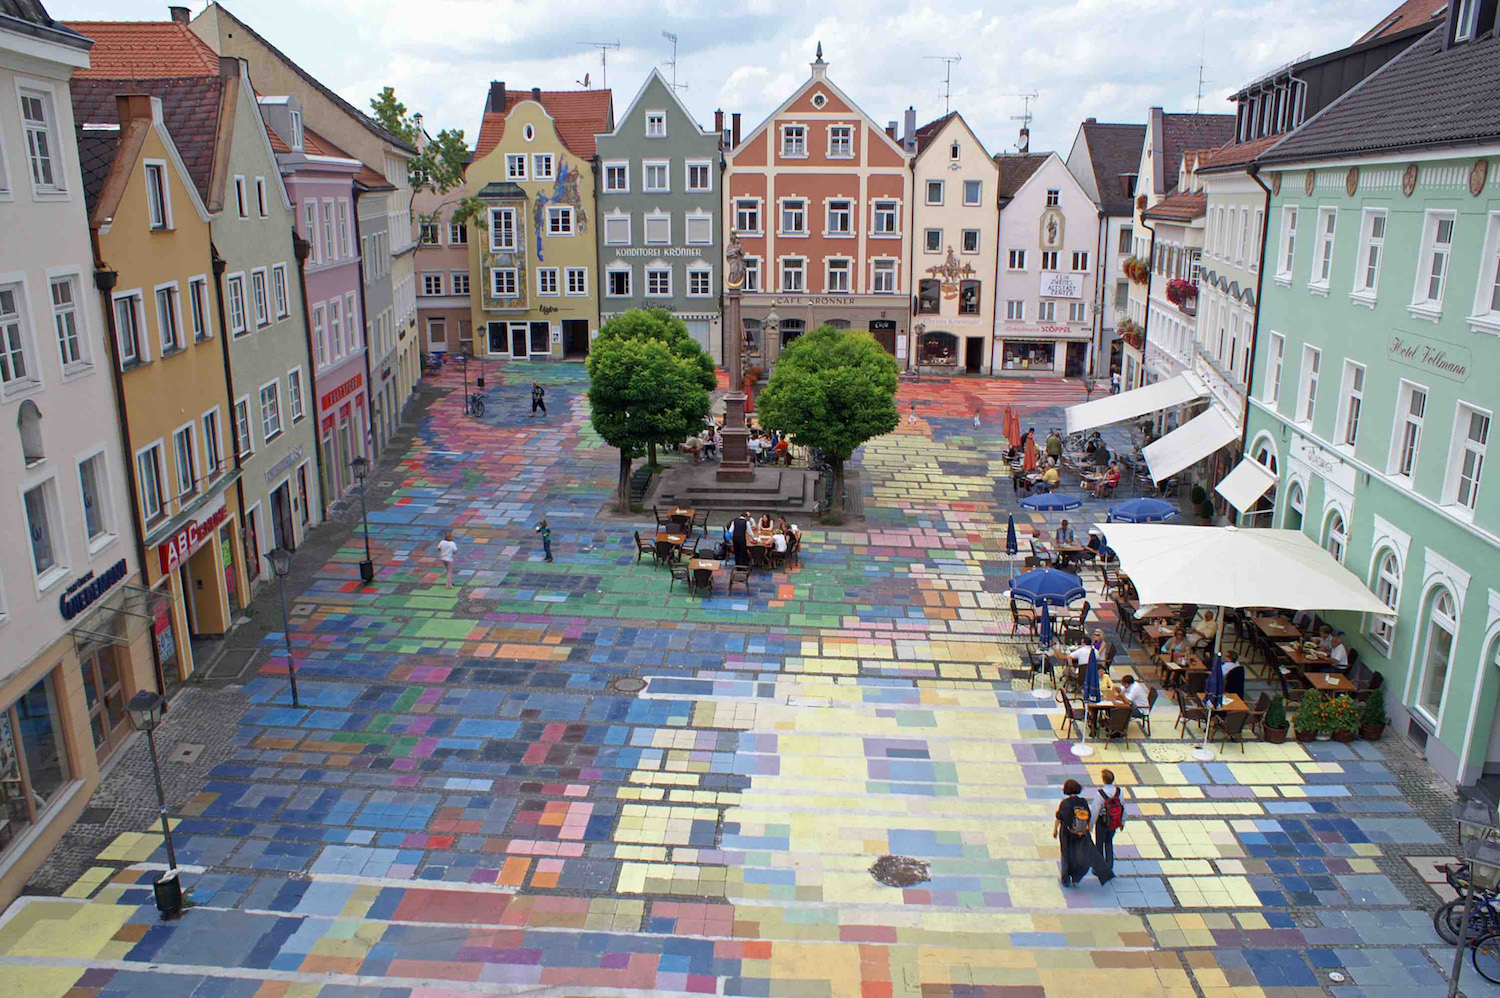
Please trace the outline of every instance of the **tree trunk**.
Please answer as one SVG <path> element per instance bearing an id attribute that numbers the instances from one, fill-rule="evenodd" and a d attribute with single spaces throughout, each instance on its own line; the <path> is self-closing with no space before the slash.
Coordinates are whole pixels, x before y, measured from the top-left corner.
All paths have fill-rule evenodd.
<path id="1" fill-rule="evenodd" d="M 655 470 L 659 467 L 657 455 L 657 450 L 655 441 L 648 444 L 648 462 L 650 467 Z"/>
<path id="2" fill-rule="evenodd" d="M 630 493 L 631 460 L 626 450 L 622 448 L 620 454 L 617 512 L 627 515 L 631 512 Z"/>
<path id="3" fill-rule="evenodd" d="M 843 522 L 843 508 L 840 498 L 844 493 L 845 483 L 845 460 L 834 455 L 831 459 L 833 475 L 833 486 L 828 509 L 825 515 L 825 522 L 838 523 Z"/>

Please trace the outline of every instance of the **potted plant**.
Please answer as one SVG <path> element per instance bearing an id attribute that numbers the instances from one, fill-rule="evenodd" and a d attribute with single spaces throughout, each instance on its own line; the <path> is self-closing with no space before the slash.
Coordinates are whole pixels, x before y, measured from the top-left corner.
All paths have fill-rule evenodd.
<path id="1" fill-rule="evenodd" d="M 1197 505 L 1197 512 L 1204 525 L 1212 525 L 1216 515 L 1214 506 L 1211 500 L 1205 498 L 1205 500 Z"/>
<path id="2" fill-rule="evenodd" d="M 1383 691 L 1377 690 L 1370 694 L 1364 705 L 1360 723 L 1360 736 L 1367 740 L 1378 740 L 1389 721 L 1384 702 Z"/>
<path id="3" fill-rule="evenodd" d="M 1191 489 L 1190 494 L 1190 501 L 1193 507 L 1199 507 L 1208 499 L 1208 495 L 1204 487 L 1200 484 L 1194 484 Z"/>
<path id="4" fill-rule="evenodd" d="M 1295 713 L 1294 722 L 1296 730 L 1296 739 L 1300 742 L 1309 742 L 1314 740 L 1319 732 L 1325 710 L 1325 698 L 1319 690 L 1310 690 L 1304 696 Z"/>
<path id="5" fill-rule="evenodd" d="M 1272 700 L 1262 722 L 1262 732 L 1263 740 L 1272 744 L 1280 744 L 1284 742 L 1288 734 L 1289 724 L 1285 709 L 1284 697 L 1278 693 Z"/>
<path id="6" fill-rule="evenodd" d="M 1349 696 L 1345 694 L 1331 699 L 1328 705 L 1327 726 L 1334 740 L 1347 743 L 1353 740 L 1361 724 L 1363 708 Z"/>

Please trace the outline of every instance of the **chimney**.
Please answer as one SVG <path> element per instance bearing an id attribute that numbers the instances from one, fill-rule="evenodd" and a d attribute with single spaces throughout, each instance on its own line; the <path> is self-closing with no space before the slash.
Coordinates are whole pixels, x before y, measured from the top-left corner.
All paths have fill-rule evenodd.
<path id="1" fill-rule="evenodd" d="M 506 106 L 506 90 L 504 81 L 493 81 L 490 85 L 487 111 L 493 113 L 504 113 Z"/>
<path id="2" fill-rule="evenodd" d="M 1029 128 L 1024 126 L 1020 130 L 1019 140 L 1017 146 L 1018 152 L 1023 154 L 1029 152 Z"/>
<path id="3" fill-rule="evenodd" d="M 153 120 L 152 99 L 149 95 L 138 94 L 130 95 L 121 94 L 116 96 L 118 121 L 122 130 L 128 127 L 131 122 L 138 120 L 149 122 Z"/>
<path id="4" fill-rule="evenodd" d="M 885 132 L 888 137 L 894 141 L 897 140 L 897 128 L 898 126 L 896 121 L 889 121 L 885 129 Z"/>
<path id="5" fill-rule="evenodd" d="M 541 96 L 542 92 L 540 87 L 533 87 L 531 92 L 533 100 L 539 103 L 541 102 Z"/>
<path id="6" fill-rule="evenodd" d="M 731 114 L 732 126 L 732 148 L 738 148 L 741 140 L 741 113 L 737 112 Z"/>
<path id="7" fill-rule="evenodd" d="M 1089 117 L 1085 119 L 1085 124 L 1097 124 L 1097 119 L 1094 117 Z"/>
<path id="8" fill-rule="evenodd" d="M 239 78 L 241 74 L 241 62 L 237 57 L 219 56 L 219 77 L 226 80 Z"/>
<path id="9" fill-rule="evenodd" d="M 724 131 L 724 112 L 720 109 L 716 109 L 714 113 L 714 123 L 715 131 L 721 135 Z"/>
<path id="10" fill-rule="evenodd" d="M 916 113 L 913 106 L 909 106 L 905 111 L 904 120 L 904 147 L 907 153 L 914 153 L 916 149 Z"/>
<path id="11" fill-rule="evenodd" d="M 190 21 L 190 15 L 189 8 L 182 6 L 169 6 L 169 13 L 171 21 L 178 24 L 187 25 Z"/>

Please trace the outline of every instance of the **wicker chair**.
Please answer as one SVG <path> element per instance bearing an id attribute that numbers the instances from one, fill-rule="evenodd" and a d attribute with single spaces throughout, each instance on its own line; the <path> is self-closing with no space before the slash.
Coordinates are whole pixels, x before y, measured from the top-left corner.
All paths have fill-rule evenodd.
<path id="1" fill-rule="evenodd" d="M 649 554 L 655 559 L 656 555 L 655 549 L 653 545 L 643 540 L 638 530 L 634 532 L 634 538 L 637 549 L 637 564 L 639 564 L 643 556 Z"/>
<path id="2" fill-rule="evenodd" d="M 731 568 L 729 580 L 726 591 L 732 593 L 733 585 L 738 584 L 743 586 L 748 597 L 748 584 L 750 577 L 750 567 L 737 565 Z"/>
<path id="3" fill-rule="evenodd" d="M 1238 711 L 1215 712 L 1209 726 L 1208 737 L 1211 742 L 1216 732 L 1226 744 L 1231 739 L 1237 741 L 1244 753 L 1243 731 L 1251 715 L 1248 711 L 1236 710 Z"/>
<path id="4" fill-rule="evenodd" d="M 689 572 L 685 565 L 675 562 L 670 562 L 668 566 L 671 579 L 669 583 L 669 592 L 673 589 L 677 581 L 683 581 L 691 595 L 692 590 L 692 581 Z"/>
<path id="5" fill-rule="evenodd" d="M 1111 740 L 1117 737 L 1128 741 L 1128 729 L 1134 714 L 1133 709 L 1121 707 L 1109 709 L 1104 737 Z"/>
<path id="6" fill-rule="evenodd" d="M 1012 615 L 1012 632 L 1013 636 L 1022 626 L 1026 627 L 1034 639 L 1038 635 L 1039 620 L 1035 609 L 1031 607 L 1020 608 L 1014 599 L 1011 599 L 1010 604 Z"/>

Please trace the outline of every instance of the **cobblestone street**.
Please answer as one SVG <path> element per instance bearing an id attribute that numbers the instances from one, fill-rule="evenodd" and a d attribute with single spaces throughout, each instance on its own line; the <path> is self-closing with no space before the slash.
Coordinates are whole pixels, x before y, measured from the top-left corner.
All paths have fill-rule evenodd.
<path id="1" fill-rule="evenodd" d="M 1100 745 L 1087 764 L 1068 751 L 1060 705 L 1032 694 L 1005 592 L 1014 562 L 1003 552 L 1007 514 L 1024 534 L 1047 520 L 1016 505 L 999 428 L 1007 404 L 1043 437 L 1084 394 L 1077 382 L 926 378 L 901 384 L 899 428 L 857 455 L 864 519 L 839 530 L 804 523 L 801 564 L 753 574 L 748 593 L 689 596 L 636 550 L 631 533 L 652 523 L 608 514 L 618 458 L 591 430 L 582 364 L 491 367 L 484 418 L 463 417 L 456 369 L 442 375 L 403 457 L 373 475 L 370 535 L 377 582 L 361 587 L 358 515 L 342 516 L 300 554 L 288 600 L 302 708 L 290 707 L 285 646 L 274 591 L 236 642 L 257 642 L 242 682 L 225 672 L 178 697 L 158 738 L 159 749 L 204 745 L 193 762 L 163 762 L 178 858 L 195 906 L 176 922 L 159 923 L 149 886 L 165 863 L 144 742 L 123 752 L 78 825 L 0 924 L 0 996 L 293 996 L 531 994 L 913 995 L 1426 998 L 1445 993 L 1450 956 L 1431 926 L 1433 858 L 1456 853 L 1451 790 L 1396 733 L 1377 741 L 1224 745 L 1213 762 L 1193 762 L 1170 698 L 1156 702 L 1149 736 Z M 1066 778 L 1094 787 L 1107 766 L 1126 790 L 1128 818 L 1116 841 L 1115 880 L 1061 887 L 1051 821 Z M 927 880 L 888 887 L 869 870 L 885 854 L 921 860 Z M 453 589 L 445 585 L 436 540 L 450 528 L 459 546 Z M 1113 634 L 1116 621 L 1089 569 L 1092 615 Z M 550 416 L 529 414 L 531 379 L 545 384 Z M 1465 962 L 1463 994 L 1499 995 Z M 557 561 L 546 563 L 533 528 L 546 516 Z M 1074 523 L 1102 521 L 1104 507 L 1089 501 Z"/>

